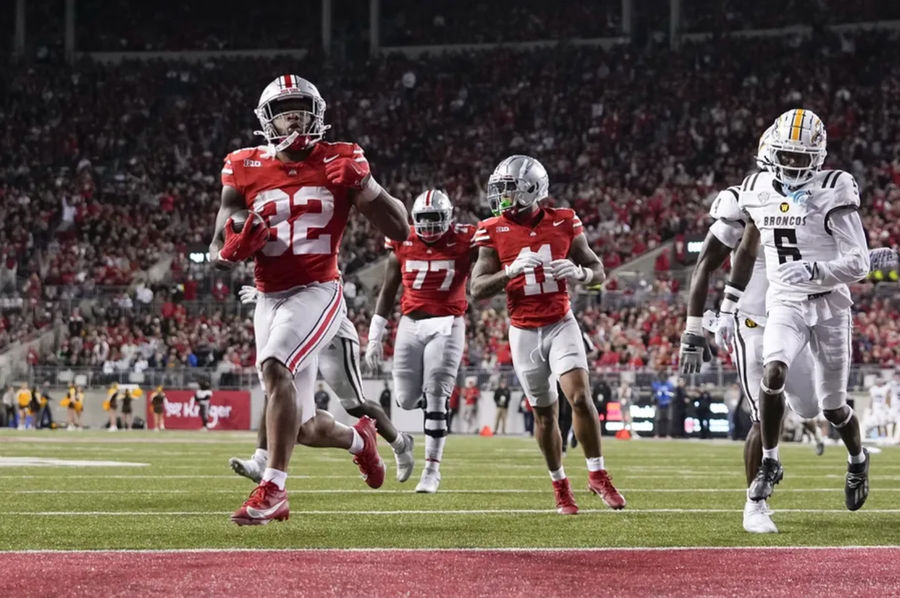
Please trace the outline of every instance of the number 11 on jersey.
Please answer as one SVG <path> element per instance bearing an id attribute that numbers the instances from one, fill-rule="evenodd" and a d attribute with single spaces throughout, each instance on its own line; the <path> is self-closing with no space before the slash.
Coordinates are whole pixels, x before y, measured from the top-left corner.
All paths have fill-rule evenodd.
<path id="1" fill-rule="evenodd" d="M 527 296 L 549 293 L 554 293 L 559 291 L 559 286 L 557 281 L 549 276 L 549 265 L 553 259 L 550 244 L 543 244 L 538 250 L 533 252 L 540 256 L 545 277 L 544 282 L 538 283 L 534 268 L 525 268 L 524 273 L 525 278 L 524 293 Z M 525 247 L 519 252 L 518 257 L 523 255 L 532 251 L 530 247 Z"/>

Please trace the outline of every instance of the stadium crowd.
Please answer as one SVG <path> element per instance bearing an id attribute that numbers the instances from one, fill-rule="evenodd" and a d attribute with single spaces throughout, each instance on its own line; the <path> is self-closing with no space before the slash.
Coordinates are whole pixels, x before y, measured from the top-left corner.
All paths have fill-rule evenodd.
<path id="1" fill-rule="evenodd" d="M 321 2 L 308 3 L 294 16 L 275 5 L 249 4 L 241 7 L 240 19 L 211 0 L 201 0 L 189 3 L 161 0 L 148 5 L 118 0 L 80 0 L 75 4 L 79 48 L 86 51 L 140 51 L 223 50 L 269 48 L 308 48 L 320 44 Z M 499 0 L 474 5 L 450 0 L 434 0 L 424 3 L 413 0 L 383 0 L 380 4 L 380 44 L 387 46 L 502 43 L 581 38 L 613 37 L 622 35 L 622 2 L 618 0 L 573 0 L 559 5 L 538 0 Z M 900 9 L 896 3 L 862 0 L 851 3 L 834 0 L 767 0 L 749 3 L 736 0 L 682 0 L 682 30 L 686 32 L 714 32 L 792 26 L 803 23 L 816 25 L 861 22 L 900 18 Z M 332 0 L 332 36 L 339 44 L 368 39 L 368 3 L 349 0 Z M 633 1 L 632 30 L 641 38 L 652 32 L 669 32 L 669 2 L 665 0 Z M 47 2 L 30 2 L 28 17 L 51 25 L 41 36 L 48 46 L 61 45 L 62 32 L 57 12 L 46 8 Z M 271 27 L 273 22 L 284 23 L 288 18 L 291 28 Z M 247 31 L 260 32 L 256 35 L 247 35 Z M 171 27 L 172 21 L 184 26 Z"/>
<path id="2" fill-rule="evenodd" d="M 870 33 L 759 42 L 730 38 L 687 44 L 680 50 L 562 46 L 518 52 L 502 49 L 411 58 L 396 55 L 374 61 L 339 66 L 313 59 L 209 59 L 198 64 L 175 61 L 124 62 L 113 66 L 81 61 L 70 68 L 37 64 L 14 66 L 0 77 L 0 88 L 5 93 L 0 198 L 8 209 L 0 226 L 0 291 L 4 298 L 0 345 L 54 319 L 68 299 L 89 296 L 105 285 L 138 285 L 150 267 L 169 258 L 170 283 L 207 292 L 215 283 L 207 267 L 193 267 L 188 254 L 205 250 L 218 199 L 221 158 L 231 149 L 256 143 L 252 113 L 258 91 L 276 72 L 301 72 L 317 83 L 328 103 L 333 138 L 354 139 L 365 148 L 378 177 L 395 195 L 409 201 L 426 186 L 444 187 L 456 204 L 458 219 L 471 223 L 486 215 L 483 184 L 498 157 L 516 151 L 537 155 L 549 168 L 553 204 L 572 206 L 581 214 L 589 240 L 610 269 L 666 240 L 705 230 L 707 205 L 717 188 L 740 181 L 749 168 L 758 135 L 772 115 L 801 101 L 818 112 L 829 127 L 829 162 L 855 174 L 869 208 L 864 212 L 872 246 L 897 245 L 900 184 L 900 122 L 890 110 L 900 97 L 900 67 L 890 58 L 900 53 L 900 40 L 894 33 Z M 671 335 L 679 306 L 672 302 L 647 310 L 585 315 L 587 327 L 606 333 L 596 339 L 600 361 L 653 365 L 671 362 L 670 343 L 657 341 Z M 345 237 L 342 260 L 347 274 L 381 256 L 381 243 L 361 218 L 354 218 Z M 494 354 L 496 329 L 480 320 L 471 326 L 474 356 Z M 185 322 L 184 334 L 190 339 L 200 324 Z M 611 332 L 610 323 L 627 327 Z"/>

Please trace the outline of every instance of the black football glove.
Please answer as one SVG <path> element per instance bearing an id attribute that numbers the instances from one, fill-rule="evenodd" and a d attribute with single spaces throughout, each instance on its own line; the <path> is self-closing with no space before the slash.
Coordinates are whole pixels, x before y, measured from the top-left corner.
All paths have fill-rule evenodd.
<path id="1" fill-rule="evenodd" d="M 690 374 L 699 373 L 703 362 L 708 362 L 711 358 L 711 353 L 705 335 L 698 335 L 685 332 L 681 337 L 679 360 L 680 371 L 685 374 Z"/>

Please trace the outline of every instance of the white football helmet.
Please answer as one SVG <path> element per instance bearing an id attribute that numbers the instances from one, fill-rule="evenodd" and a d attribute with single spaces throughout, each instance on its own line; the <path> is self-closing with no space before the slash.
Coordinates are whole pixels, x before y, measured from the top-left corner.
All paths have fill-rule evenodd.
<path id="1" fill-rule="evenodd" d="M 270 154 L 287 149 L 298 151 L 311 147 L 322 138 L 329 127 L 323 123 L 326 104 L 316 87 L 311 82 L 295 75 L 287 74 L 279 77 L 266 86 L 260 97 L 258 106 L 254 111 L 263 130 L 254 132 L 266 138 Z"/>
<path id="2" fill-rule="evenodd" d="M 447 195 L 442 190 L 430 189 L 417 196 L 413 204 L 411 212 L 415 231 L 419 238 L 426 242 L 435 242 L 451 228 L 453 207 Z"/>
<path id="3" fill-rule="evenodd" d="M 770 171 L 772 167 L 769 155 L 770 146 L 772 135 L 775 126 L 773 123 L 761 136 L 758 145 L 758 150 L 756 156 L 756 162 L 757 168 L 761 171 Z"/>
<path id="4" fill-rule="evenodd" d="M 509 211 L 514 214 L 524 209 L 529 209 L 537 202 L 549 196 L 549 180 L 546 170 L 539 161 L 531 157 L 523 155 L 513 155 L 503 160 L 495 169 L 488 181 L 487 196 L 492 213 L 496 215 Z"/>
<path id="5" fill-rule="evenodd" d="M 789 188 L 795 188 L 809 181 L 822 167 L 827 153 L 826 148 L 827 138 L 824 124 L 816 114 L 806 109 L 799 108 L 786 111 L 775 120 L 769 142 L 769 160 L 776 179 Z"/>

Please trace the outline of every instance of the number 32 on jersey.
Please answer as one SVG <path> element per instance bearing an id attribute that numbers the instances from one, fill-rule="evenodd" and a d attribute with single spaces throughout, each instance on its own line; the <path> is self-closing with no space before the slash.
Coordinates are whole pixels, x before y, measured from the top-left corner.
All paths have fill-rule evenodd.
<path id="1" fill-rule="evenodd" d="M 290 248 L 294 255 L 313 254 L 332 254 L 332 235 L 321 231 L 328 225 L 334 215 L 334 195 L 325 187 L 300 187 L 292 196 L 280 189 L 271 189 L 260 192 L 254 200 L 252 209 L 264 217 L 274 235 L 263 248 L 263 254 L 272 257 L 282 255 Z"/>

